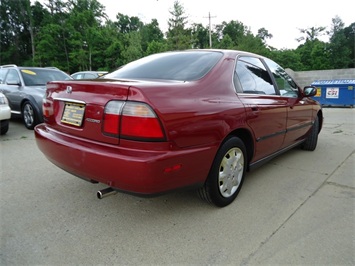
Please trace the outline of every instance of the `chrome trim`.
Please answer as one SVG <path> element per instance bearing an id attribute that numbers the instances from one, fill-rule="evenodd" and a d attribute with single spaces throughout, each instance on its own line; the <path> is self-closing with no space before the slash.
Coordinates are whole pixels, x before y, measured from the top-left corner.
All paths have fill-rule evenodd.
<path id="1" fill-rule="evenodd" d="M 274 137 L 279 135 L 283 135 L 287 133 L 287 130 L 283 130 L 281 131 L 275 132 L 271 134 L 263 136 L 260 137 L 255 140 L 258 142 L 259 142 L 269 138 Z"/>
<path id="2" fill-rule="evenodd" d="M 67 86 L 66 89 L 66 93 L 71 94 L 72 92 L 72 87 L 71 86 Z"/>
<path id="3" fill-rule="evenodd" d="M 113 195 L 117 193 L 117 191 L 115 191 L 112 187 L 108 187 L 108 188 L 100 190 L 97 192 L 97 196 L 100 200 L 101 199 L 108 196 Z"/>
<path id="4" fill-rule="evenodd" d="M 55 99 L 53 100 L 68 102 L 83 104 L 86 104 L 86 102 L 78 100 L 67 98 L 56 97 L 52 99 Z"/>
<path id="5" fill-rule="evenodd" d="M 22 113 L 19 111 L 11 110 L 11 113 L 19 115 Z"/>

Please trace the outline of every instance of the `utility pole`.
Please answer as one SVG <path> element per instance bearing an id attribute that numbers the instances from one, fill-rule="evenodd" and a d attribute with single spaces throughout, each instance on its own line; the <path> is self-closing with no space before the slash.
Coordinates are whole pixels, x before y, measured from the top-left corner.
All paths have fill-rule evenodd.
<path id="1" fill-rule="evenodd" d="M 211 33 L 211 18 L 215 18 L 217 16 L 211 17 L 210 12 L 209 13 L 208 17 L 209 21 L 209 42 L 210 48 L 212 48 L 212 44 Z"/>

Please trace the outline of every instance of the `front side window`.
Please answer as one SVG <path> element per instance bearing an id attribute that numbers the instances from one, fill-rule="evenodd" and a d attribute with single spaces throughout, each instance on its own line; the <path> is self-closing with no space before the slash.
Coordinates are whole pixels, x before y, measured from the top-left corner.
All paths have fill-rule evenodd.
<path id="1" fill-rule="evenodd" d="M 8 75 L 6 77 L 6 82 L 15 83 L 19 84 L 20 82 L 20 78 L 16 70 L 12 69 L 10 69 Z"/>
<path id="2" fill-rule="evenodd" d="M 256 94 L 275 95 L 275 89 L 271 78 L 268 72 L 260 60 L 260 59 L 252 57 L 239 57 L 236 65 L 234 81 L 237 92 Z"/>
<path id="3" fill-rule="evenodd" d="M 3 84 L 5 80 L 5 77 L 8 71 L 8 69 L 0 69 L 0 84 Z"/>
<path id="4" fill-rule="evenodd" d="M 277 86 L 281 96 L 285 97 L 289 97 L 296 98 L 298 95 L 298 88 L 294 81 L 292 79 L 286 72 L 283 68 L 273 61 L 269 59 L 265 59 L 265 61 L 267 65 L 272 73 L 276 82 Z"/>

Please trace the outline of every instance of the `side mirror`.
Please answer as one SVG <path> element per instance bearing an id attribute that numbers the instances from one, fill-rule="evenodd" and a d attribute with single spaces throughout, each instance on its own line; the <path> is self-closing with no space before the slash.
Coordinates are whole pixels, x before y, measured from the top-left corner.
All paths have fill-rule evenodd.
<path id="1" fill-rule="evenodd" d="M 9 80 L 7 83 L 6 81 L 7 85 L 14 85 L 21 86 L 21 82 L 18 80 Z"/>
<path id="2" fill-rule="evenodd" d="M 310 97 L 315 96 L 317 92 L 317 88 L 314 86 L 305 86 L 303 91 L 303 95 L 306 97 Z"/>

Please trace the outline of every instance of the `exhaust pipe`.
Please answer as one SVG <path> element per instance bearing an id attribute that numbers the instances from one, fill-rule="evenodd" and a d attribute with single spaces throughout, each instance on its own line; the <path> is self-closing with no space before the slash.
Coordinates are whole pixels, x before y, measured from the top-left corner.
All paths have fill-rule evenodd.
<path id="1" fill-rule="evenodd" d="M 113 195 L 117 193 L 118 192 L 113 189 L 114 188 L 109 187 L 98 191 L 97 194 L 98 199 L 101 199 L 108 196 Z"/>

